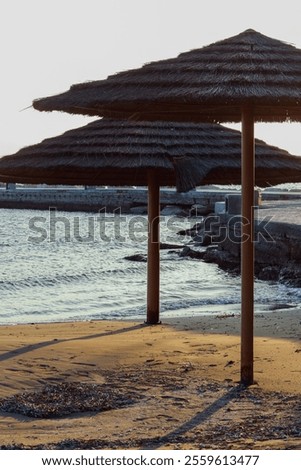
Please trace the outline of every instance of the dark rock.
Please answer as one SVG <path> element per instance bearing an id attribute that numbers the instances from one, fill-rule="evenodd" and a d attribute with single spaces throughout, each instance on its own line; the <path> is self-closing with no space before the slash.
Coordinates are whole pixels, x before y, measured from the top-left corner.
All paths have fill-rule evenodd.
<path id="1" fill-rule="evenodd" d="M 185 229 L 183 229 L 179 231 L 178 230 L 177 235 L 179 235 L 183 236 L 187 235 L 187 230 Z M 188 230 L 190 230 L 189 228 Z"/>
<path id="2" fill-rule="evenodd" d="M 260 265 L 269 266 L 275 265 L 280 266 L 285 264 L 289 258 L 289 248 L 288 244 L 280 240 L 272 242 L 259 241 L 255 243 L 255 254 L 256 260 Z"/>
<path id="3" fill-rule="evenodd" d="M 220 249 L 221 249 L 230 253 L 230 254 L 238 259 L 238 261 L 240 260 L 241 244 L 237 242 L 232 241 L 232 239 L 228 237 L 226 237 L 220 244 Z"/>
<path id="4" fill-rule="evenodd" d="M 276 266 L 267 266 L 259 270 L 258 271 L 257 276 L 260 280 L 273 281 L 278 281 L 280 272 L 278 267 Z"/>
<path id="5" fill-rule="evenodd" d="M 173 244 L 163 243 L 161 241 L 160 245 L 160 249 L 164 250 L 167 249 L 180 249 L 184 248 L 184 245 Z"/>
<path id="6" fill-rule="evenodd" d="M 301 245 L 299 240 L 295 241 L 296 240 L 291 240 L 290 247 L 290 258 L 297 262 L 301 262 Z"/>
<path id="7" fill-rule="evenodd" d="M 200 223 L 196 223 L 193 227 L 186 229 L 181 230 L 177 232 L 177 235 L 188 236 L 193 237 L 197 235 L 200 230 L 204 227 L 204 223 L 202 222 L 198 222 Z"/>
<path id="8" fill-rule="evenodd" d="M 203 251 L 199 251 L 191 249 L 189 246 L 185 246 L 179 255 L 181 257 L 188 257 L 198 259 L 203 259 L 205 254 L 205 252 Z"/>
<path id="9" fill-rule="evenodd" d="M 280 272 L 279 279 L 282 283 L 283 282 L 288 285 L 296 287 L 301 287 L 301 266 L 293 263 L 291 263 L 282 268 Z"/>
<path id="10" fill-rule="evenodd" d="M 193 239 L 193 240 L 197 245 L 202 246 L 208 246 L 212 244 L 212 234 L 209 233 L 204 231 L 204 230 L 199 231 L 197 234 Z"/>
<path id="11" fill-rule="evenodd" d="M 125 260 L 140 262 L 147 262 L 147 255 L 143 254 L 134 254 L 136 255 L 132 255 L 124 257 Z"/>
<path id="12" fill-rule="evenodd" d="M 297 305 L 287 304 L 283 304 L 279 303 L 281 304 L 274 304 L 269 306 L 269 310 L 274 311 L 274 310 L 295 308 L 296 306 Z"/>
<path id="13" fill-rule="evenodd" d="M 238 259 L 230 254 L 231 253 L 214 248 L 215 249 L 208 250 L 206 251 L 203 260 L 209 263 L 215 263 L 221 268 L 232 273 L 239 274 L 240 270 L 240 263 Z"/>

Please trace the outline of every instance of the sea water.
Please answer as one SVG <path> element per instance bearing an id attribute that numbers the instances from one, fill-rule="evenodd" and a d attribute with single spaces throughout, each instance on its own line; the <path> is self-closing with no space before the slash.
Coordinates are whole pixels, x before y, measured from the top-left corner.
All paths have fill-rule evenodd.
<path id="1" fill-rule="evenodd" d="M 1 222 L 0 229 L 0 324 L 67 321 L 97 319 L 145 319 L 146 305 L 146 262 L 126 261 L 125 257 L 138 253 L 147 254 L 147 219 L 143 216 L 78 212 L 37 211 L 12 209 L 0 209 Z M 161 250 L 160 295 L 161 318 L 175 316 L 239 312 L 240 296 L 240 278 L 226 273 L 213 264 L 190 258 L 179 257 L 177 249 Z M 255 281 L 255 308 L 275 308 L 278 304 L 297 305 L 301 302 L 301 289 L 288 287 L 277 283 Z M 192 240 L 188 237 L 178 235 L 179 230 L 190 227 L 198 220 L 171 216 L 161 217 L 161 241 L 165 243 L 187 244 Z"/>

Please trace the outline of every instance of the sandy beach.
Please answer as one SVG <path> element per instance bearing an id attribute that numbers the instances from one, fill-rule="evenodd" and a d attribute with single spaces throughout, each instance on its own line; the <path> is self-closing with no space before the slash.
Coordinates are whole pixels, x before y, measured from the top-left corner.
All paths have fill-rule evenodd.
<path id="1" fill-rule="evenodd" d="M 301 449 L 301 312 L 297 309 L 276 310 L 255 313 L 255 384 L 246 390 L 239 385 L 240 319 L 238 315 L 228 313 L 187 318 L 162 318 L 162 324 L 151 326 L 135 321 L 90 321 L 86 322 L 0 326 L 0 372 L 1 376 L 0 399 L 0 448 L 81 449 Z"/>

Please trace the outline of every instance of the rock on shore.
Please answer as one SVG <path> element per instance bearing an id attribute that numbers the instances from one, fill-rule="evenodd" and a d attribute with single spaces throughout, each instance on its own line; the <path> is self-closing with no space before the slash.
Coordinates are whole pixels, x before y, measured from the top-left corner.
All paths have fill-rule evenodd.
<path id="1" fill-rule="evenodd" d="M 282 223 L 271 221 L 267 224 L 260 220 L 256 222 L 255 231 L 255 274 L 258 279 L 269 281 L 274 281 L 281 282 L 294 287 L 301 287 L 301 246 L 300 242 L 301 234 L 301 227 L 296 224 Z M 200 224 L 197 225 L 196 230 L 191 230 L 190 233 L 194 244 L 208 247 L 202 258 L 204 261 L 218 264 L 219 267 L 234 274 L 239 274 L 240 272 L 241 225 L 237 217 L 231 217 L 228 215 L 219 216 L 218 220 L 211 215 Z M 182 251 L 182 257 L 186 253 Z"/>

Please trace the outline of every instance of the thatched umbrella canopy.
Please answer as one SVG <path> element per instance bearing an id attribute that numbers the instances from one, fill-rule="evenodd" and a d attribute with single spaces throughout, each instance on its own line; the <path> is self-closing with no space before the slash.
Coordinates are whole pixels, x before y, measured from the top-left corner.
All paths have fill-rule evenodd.
<path id="1" fill-rule="evenodd" d="M 68 131 L 59 136 L 47 139 L 38 144 L 23 148 L 16 154 L 0 158 L 0 180 L 8 182 L 60 184 L 129 185 L 149 185 L 149 222 L 150 230 L 148 256 L 147 323 L 159 323 L 159 273 L 160 269 L 159 248 L 159 186 L 173 185 L 181 192 L 187 191 L 200 184 L 221 183 L 240 183 L 240 147 L 241 135 L 239 131 L 230 129 L 217 124 L 172 123 L 166 122 L 136 122 L 105 119 L 100 119 L 80 128 Z M 268 145 L 262 141 L 256 140 L 257 169 L 256 174 L 256 182 L 261 187 L 288 181 L 298 181 L 298 175 L 301 171 L 301 157 L 290 155 L 287 151 Z"/>
<path id="2" fill-rule="evenodd" d="M 158 186 L 175 186 L 179 192 L 185 192 L 202 184 L 241 184 L 240 162 L 241 146 L 241 135 L 239 131 L 216 124 L 205 123 L 151 122 L 135 122 L 124 120 L 100 119 L 85 126 L 68 131 L 59 136 L 43 140 L 41 143 L 23 148 L 15 154 L 0 158 L 0 180 L 6 182 L 59 184 L 106 185 L 121 186 L 126 185 L 147 186 L 149 179 L 149 171 L 155 171 L 155 178 Z M 300 181 L 301 157 L 294 156 L 285 150 L 267 144 L 256 138 L 256 183 L 260 188 L 281 183 Z"/>
<path id="3" fill-rule="evenodd" d="M 247 222 L 243 226 L 242 263 L 242 335 L 241 358 L 241 381 L 246 384 L 253 384 L 254 255 L 253 230 L 254 173 L 254 121 L 279 122 L 301 120 L 301 50 L 281 41 L 270 38 L 252 30 L 248 30 L 238 35 L 202 48 L 181 54 L 177 58 L 150 63 L 138 69 L 120 73 L 103 80 L 73 86 L 68 92 L 56 96 L 35 101 L 33 105 L 36 109 L 49 111 L 58 110 L 74 113 L 112 117 L 127 117 L 132 119 L 193 121 L 200 122 L 242 122 L 242 216 Z"/>
<path id="4" fill-rule="evenodd" d="M 63 111 L 75 114 L 96 115 L 122 118 L 133 117 L 137 119 L 208 122 L 241 122 L 241 107 L 251 106 L 254 121 L 273 122 L 280 122 L 288 120 L 299 121 L 301 117 L 301 51 L 293 46 L 271 38 L 250 29 L 238 35 L 215 43 L 205 47 L 180 54 L 178 57 L 149 63 L 140 68 L 123 72 L 110 76 L 105 80 L 88 82 L 71 86 L 70 91 L 54 96 L 33 101 L 33 108 L 42 111 Z"/>

